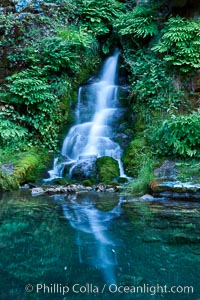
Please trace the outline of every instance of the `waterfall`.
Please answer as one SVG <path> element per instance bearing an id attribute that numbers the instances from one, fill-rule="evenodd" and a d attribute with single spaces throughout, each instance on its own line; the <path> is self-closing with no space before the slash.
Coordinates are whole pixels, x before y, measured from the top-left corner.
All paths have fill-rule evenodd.
<path id="1" fill-rule="evenodd" d="M 79 88 L 77 106 L 75 112 L 76 121 L 74 126 L 72 126 L 64 140 L 61 152 L 62 157 L 66 160 L 59 163 L 57 157 L 55 160 L 53 170 L 49 170 L 50 179 L 62 177 L 64 168 L 66 164 L 72 165 L 71 166 L 70 174 L 74 168 L 75 165 L 89 158 L 96 158 L 104 156 L 110 156 L 117 160 L 119 163 L 120 176 L 125 176 L 121 160 L 122 151 L 118 143 L 114 142 L 112 139 L 112 122 L 115 118 L 115 115 L 119 108 L 117 107 L 118 103 L 118 87 L 116 83 L 117 69 L 119 55 L 119 51 L 115 51 L 115 53 L 106 60 L 98 78 L 91 83 Z"/>

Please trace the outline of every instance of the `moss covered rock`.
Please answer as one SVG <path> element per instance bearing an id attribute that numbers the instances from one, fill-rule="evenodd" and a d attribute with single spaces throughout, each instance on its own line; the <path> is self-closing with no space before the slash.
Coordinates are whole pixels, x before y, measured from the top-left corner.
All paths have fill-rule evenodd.
<path id="1" fill-rule="evenodd" d="M 119 166 L 117 161 L 113 158 L 108 156 L 104 156 L 102 157 L 101 157 L 96 160 L 97 172 L 97 177 L 99 182 L 103 182 L 107 183 L 111 181 L 115 178 L 120 176 Z"/>
<path id="2" fill-rule="evenodd" d="M 22 152 L 17 154 L 10 157 L 10 161 L 13 166 L 13 173 L 9 174 L 0 166 L 0 190 L 10 190 L 17 189 L 22 184 L 30 182 L 39 182 L 42 178 L 49 162 L 51 155 L 47 150 L 37 148 L 33 148 L 28 152 Z"/>

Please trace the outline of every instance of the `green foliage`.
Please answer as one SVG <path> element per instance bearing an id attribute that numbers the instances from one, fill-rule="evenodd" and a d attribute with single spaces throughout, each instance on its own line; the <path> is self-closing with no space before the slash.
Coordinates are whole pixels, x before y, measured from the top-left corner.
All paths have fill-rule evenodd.
<path id="1" fill-rule="evenodd" d="M 82 184 L 87 187 L 90 187 L 96 183 L 95 179 L 93 178 L 88 178 L 90 179 L 86 179 L 82 181 Z"/>
<path id="2" fill-rule="evenodd" d="M 2 149 L 6 147 L 13 149 L 13 151 L 21 149 L 27 141 L 28 135 L 28 129 L 20 125 L 20 116 L 15 110 L 13 106 L 9 105 L 5 105 L 0 107 L 0 145 Z"/>
<path id="3" fill-rule="evenodd" d="M 4 111 L 4 118 L 7 116 L 11 117 L 15 122 L 28 129 L 25 131 L 16 126 L 15 132 L 20 131 L 15 135 L 21 138 L 23 133 L 28 133 L 29 141 L 32 136 L 34 140 L 33 143 L 35 144 L 39 143 L 48 148 L 55 148 L 57 144 L 59 126 L 61 121 L 61 111 L 58 97 L 54 94 L 48 81 L 44 74 L 43 70 L 37 67 L 32 67 L 34 68 L 24 70 L 24 71 L 17 73 L 8 78 L 7 90 L 4 94 L 4 100 L 15 105 L 16 113 L 11 113 L 12 117 L 8 114 L 10 114 L 9 110 Z M 10 123 L 9 130 L 14 130 Z"/>
<path id="4" fill-rule="evenodd" d="M 58 35 L 64 39 L 66 41 L 74 46 L 82 48 L 82 51 L 84 51 L 84 48 L 91 51 L 92 50 L 96 51 L 98 47 L 98 45 L 96 40 L 92 34 L 90 33 L 84 28 L 80 26 L 79 28 L 75 27 L 71 27 L 65 28 L 65 29 L 58 32 Z"/>
<path id="5" fill-rule="evenodd" d="M 56 97 L 51 94 L 49 90 L 50 88 L 47 81 L 47 78 L 45 78 L 43 72 L 40 68 L 35 67 L 33 68 L 24 70 L 24 71 L 15 74 L 10 77 L 7 78 L 8 82 L 7 86 L 9 89 L 10 94 L 11 92 L 11 98 L 9 98 L 9 102 L 24 104 L 28 106 L 29 105 L 34 105 L 37 103 L 41 103 L 46 101 L 47 99 L 50 103 L 54 101 Z"/>
<path id="6" fill-rule="evenodd" d="M 153 180 L 153 173 L 152 168 L 153 164 L 153 160 L 147 156 L 146 156 L 142 163 L 141 161 L 141 167 L 138 176 L 135 180 L 132 180 L 126 188 L 126 191 L 135 195 L 140 196 L 141 196 L 147 192 L 148 192 L 149 186 L 150 181 Z"/>
<path id="7" fill-rule="evenodd" d="M 147 7 L 147 5 L 143 5 L 135 7 L 134 7 L 132 11 L 125 13 L 120 15 L 119 19 L 115 21 L 115 27 L 119 34 L 123 36 L 130 36 L 136 38 L 145 38 L 149 36 L 152 36 L 158 33 L 158 28 L 157 23 L 156 12 L 153 8 L 149 7 L 149 3 Z"/>
<path id="8" fill-rule="evenodd" d="M 121 14 L 123 9 L 123 5 L 117 1 L 115 0 L 101 0 L 97 1 L 93 0 L 81 0 L 81 20 L 82 24 L 92 31 L 95 35 L 100 36 L 105 35 L 110 33 L 112 29 L 112 25 L 115 19 L 119 18 L 120 14 Z"/>
<path id="9" fill-rule="evenodd" d="M 159 43 L 152 48 L 152 50 L 157 51 L 164 54 L 164 60 L 173 65 L 178 67 L 181 72 L 188 72 L 200 68 L 200 18 L 196 19 L 185 19 L 178 16 L 176 17 L 171 17 L 165 25 L 162 31 L 162 36 Z"/>
<path id="10" fill-rule="evenodd" d="M 17 147 L 17 144 L 24 142 L 25 139 L 27 135 L 27 129 L 22 127 L 15 124 L 9 120 L 2 120 L 0 117 L 0 145 L 4 145 L 3 146 L 11 144 L 12 146 L 13 142 Z"/>
<path id="11" fill-rule="evenodd" d="M 200 132 L 200 115 L 199 112 L 187 115 L 175 116 L 173 118 L 164 121 L 160 128 L 156 127 L 152 133 L 150 139 L 157 147 L 159 154 L 174 154 L 179 155 L 185 157 L 200 157 L 200 138 L 199 140 Z"/>
<path id="12" fill-rule="evenodd" d="M 134 54 L 129 53 L 131 52 L 127 52 L 125 58 L 126 63 L 129 65 L 130 69 L 131 95 L 130 94 L 133 109 L 138 112 L 142 112 L 144 114 L 147 121 L 152 118 L 153 113 L 157 111 L 160 113 L 170 111 L 178 108 L 181 102 L 181 97 L 182 93 L 180 90 L 176 90 L 173 80 L 167 68 L 166 64 L 164 64 L 162 60 L 157 58 L 153 53 L 146 51 L 145 53 L 143 50 L 139 50 Z"/>
<path id="13" fill-rule="evenodd" d="M 143 160 L 143 156 L 145 156 L 146 148 L 146 143 L 144 139 L 145 138 L 136 138 L 138 139 L 134 139 L 127 148 L 126 148 L 124 153 L 122 159 L 125 169 L 127 175 L 131 177 L 133 177 L 137 176 L 140 170 L 141 166 L 141 161 Z"/>
<path id="14" fill-rule="evenodd" d="M 0 16 L 0 34 L 1 32 L 0 39 L 0 45 L 3 46 L 9 45 L 13 43 L 17 37 L 16 35 L 17 33 L 17 29 L 19 29 L 20 21 L 15 17 L 13 13 L 5 14 L 1 13 Z M 19 32 L 18 33 L 19 35 Z"/>
<path id="15" fill-rule="evenodd" d="M 186 182 L 192 181 L 198 183 L 199 183 L 200 179 L 200 164 L 199 160 L 197 160 L 189 158 L 189 159 L 180 160 L 176 163 L 176 167 L 178 168 L 180 172 L 177 177 L 179 181 Z"/>
<path id="16" fill-rule="evenodd" d="M 42 40 L 39 51 L 40 55 L 40 63 L 44 66 L 44 70 L 47 71 L 52 71 L 56 72 L 61 70 L 61 68 L 66 69 L 67 69 L 68 73 L 72 74 L 78 72 L 80 68 L 80 64 L 79 55 L 75 49 L 72 49 L 77 45 L 72 43 L 67 40 L 65 40 L 61 37 L 53 36 L 46 38 Z"/>

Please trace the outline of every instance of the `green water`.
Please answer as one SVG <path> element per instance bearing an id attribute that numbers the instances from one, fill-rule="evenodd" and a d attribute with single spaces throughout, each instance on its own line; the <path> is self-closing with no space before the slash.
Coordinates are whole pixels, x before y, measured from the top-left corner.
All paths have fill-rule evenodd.
<path id="1" fill-rule="evenodd" d="M 4 193 L 0 198 L 0 299 L 4 300 L 43 299 L 119 299 L 160 300 L 164 299 L 175 300 L 200 300 L 200 294 L 200 204 L 196 203 L 161 201 L 150 202 L 137 200 L 125 203 L 126 197 L 108 194 L 84 193 L 79 195 L 61 196 L 49 196 L 31 197 L 30 191 L 19 191 L 12 193 Z M 193 286 L 193 293 L 188 291 L 182 292 L 183 286 Z M 178 286 L 178 292 L 174 293 L 169 289 L 173 286 Z M 25 287 L 33 291 L 26 292 Z M 133 291 L 138 286 L 138 293 Z M 166 286 L 168 293 L 162 287 Z"/>

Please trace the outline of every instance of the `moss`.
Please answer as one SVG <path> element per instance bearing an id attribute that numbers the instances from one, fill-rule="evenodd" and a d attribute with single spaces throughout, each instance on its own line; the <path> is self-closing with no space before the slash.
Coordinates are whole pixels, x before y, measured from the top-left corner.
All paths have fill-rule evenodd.
<path id="1" fill-rule="evenodd" d="M 96 183 L 95 180 L 96 179 L 90 178 L 88 179 L 86 179 L 82 181 L 82 184 L 85 186 L 91 187 L 92 186 Z"/>
<path id="2" fill-rule="evenodd" d="M 19 183 L 16 177 L 12 174 L 13 175 L 9 175 L 5 174 L 0 168 L 0 191 L 4 190 L 8 191 L 19 188 Z"/>
<path id="3" fill-rule="evenodd" d="M 98 158 L 96 162 L 97 169 L 97 173 L 98 181 L 101 182 L 105 183 L 109 182 L 120 175 L 118 163 L 114 158 L 108 156 L 104 156 L 99 158 Z"/>
<path id="4" fill-rule="evenodd" d="M 123 184 L 124 184 L 128 182 L 128 179 L 125 177 L 120 177 L 118 180 L 117 184 L 120 184 L 118 183 Z"/>
<path id="5" fill-rule="evenodd" d="M 131 142 L 125 151 L 123 156 L 122 159 L 124 166 L 126 172 L 128 176 L 134 177 L 138 175 L 141 167 L 142 162 L 144 158 L 144 154 L 146 150 L 146 143 L 144 139 L 145 138 L 137 138 Z"/>
<path id="6" fill-rule="evenodd" d="M 39 182 L 42 178 L 47 167 L 48 162 L 50 161 L 51 155 L 47 150 L 35 148 L 31 148 L 30 152 L 24 152 L 14 155 L 10 158 L 9 162 L 13 163 L 14 167 L 14 173 L 10 175 L 6 175 L 4 172 L 0 171 L 0 190 L 11 190 L 19 188 L 20 185 L 29 182 Z M 8 155 L 7 158 L 8 160 Z"/>

